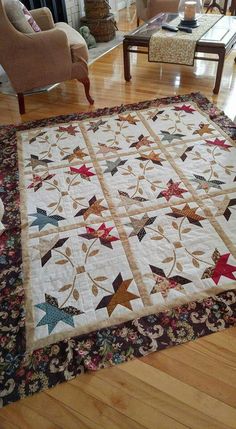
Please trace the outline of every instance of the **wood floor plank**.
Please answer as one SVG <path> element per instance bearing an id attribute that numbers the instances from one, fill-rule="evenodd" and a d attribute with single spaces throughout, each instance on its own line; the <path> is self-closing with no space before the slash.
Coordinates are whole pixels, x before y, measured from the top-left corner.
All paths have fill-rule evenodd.
<path id="1" fill-rule="evenodd" d="M 173 347 L 172 357 L 178 362 L 185 362 L 185 364 L 214 377 L 215 377 L 223 382 L 228 384 L 234 388 L 235 388 L 236 384 L 236 376 L 235 365 L 231 364 L 225 364 L 225 361 L 221 359 L 217 352 L 213 357 L 204 345 L 202 340 L 198 345 L 190 343 L 188 346 L 184 345 L 177 347 Z M 165 355 L 169 355 L 169 350 L 166 350 L 162 353 Z M 221 371 L 219 371 L 219 367 L 221 367 Z M 186 355 L 186 350 L 189 352 Z M 150 359 L 155 359 L 154 357 Z"/>
<path id="2" fill-rule="evenodd" d="M 208 347 L 213 344 L 216 348 L 214 348 L 213 353 L 214 355 L 217 349 L 217 355 L 222 354 L 227 355 L 227 359 L 230 359 L 234 364 L 236 357 L 236 342 L 232 340 L 231 336 L 232 336 L 236 337 L 236 328 L 235 330 L 231 328 L 225 331 L 232 331 L 231 335 L 217 335 L 217 333 L 209 336 L 205 337 L 203 343 Z"/>
<path id="3" fill-rule="evenodd" d="M 64 383 L 62 390 L 59 385 L 55 388 L 48 391 L 47 394 L 61 403 L 74 410 L 79 412 L 82 415 L 88 418 L 94 422 L 99 422 L 102 429 L 144 429 L 141 423 L 128 418 L 114 408 L 113 406 L 107 405 L 106 401 L 99 400 L 89 394 L 89 389 L 82 390 L 71 383 Z M 89 380 L 90 375 L 80 376 L 76 379 L 83 378 L 86 380 L 86 384 L 89 388 Z"/>
<path id="4" fill-rule="evenodd" d="M 14 425 L 11 423 L 6 419 L 1 416 L 0 417 L 0 429 L 19 429 L 19 426 L 16 426 L 14 423 Z"/>
<path id="5" fill-rule="evenodd" d="M 154 408 L 160 410 L 166 415 L 168 415 L 174 419 L 194 429 L 218 429 L 222 429 L 222 424 L 212 419 L 195 409 L 184 404 L 181 400 L 181 398 L 175 398 L 159 390 L 158 386 L 152 386 L 143 379 L 141 380 L 136 376 L 131 375 L 126 372 L 125 377 L 121 367 L 117 368 L 110 368 L 105 370 L 101 373 L 100 371 L 94 374 L 94 377 L 97 377 L 109 384 L 115 385 L 119 389 L 122 396 L 124 391 L 140 401 L 150 405 Z"/>
<path id="6" fill-rule="evenodd" d="M 71 384 L 80 389 L 85 389 L 91 396 L 100 400 L 125 415 L 131 418 L 131 417 L 144 426 L 145 428 L 152 429 L 158 420 L 161 429 L 170 429 L 168 428 L 183 429 L 187 427 L 187 426 L 166 415 L 156 407 L 151 406 L 149 403 L 143 402 L 139 397 L 138 401 L 133 394 L 127 394 L 124 389 L 121 394 L 120 388 L 111 383 L 108 383 L 101 378 L 95 377 L 92 373 L 89 377 L 88 382 L 82 377 L 72 380 Z"/>
<path id="7" fill-rule="evenodd" d="M 17 428 L 22 429 L 42 428 L 45 429 L 61 429 L 59 426 L 52 422 L 47 419 L 40 414 L 29 408 L 21 401 L 14 404 L 14 407 L 8 406 L 4 407 L 1 411 L 1 416 L 11 424 Z"/>
<path id="8" fill-rule="evenodd" d="M 229 405 L 236 408 L 236 396 L 235 387 L 229 385 L 225 382 L 219 379 L 218 374 L 221 370 L 221 366 L 215 365 L 215 371 L 214 375 L 209 375 L 203 366 L 199 369 L 194 368 L 191 364 L 187 364 L 185 361 L 177 360 L 169 353 L 159 352 L 161 353 L 155 353 L 148 357 L 142 358 L 143 361 L 152 366 L 191 386 Z M 185 353 L 188 354 L 188 348 Z"/>
<path id="9" fill-rule="evenodd" d="M 182 402 L 191 407 L 214 419 L 220 423 L 235 429 L 236 427 L 236 411 L 235 409 L 208 395 L 202 392 L 200 392 L 196 389 L 155 368 L 153 368 L 149 365 L 136 359 L 134 362 L 124 364 L 121 369 L 126 372 L 134 376 L 136 375 L 139 379 L 147 382 L 154 387 L 158 386 L 162 392 L 166 393 L 177 399 L 180 398 Z"/>
<path id="10" fill-rule="evenodd" d="M 100 426 L 95 422 L 84 416 L 79 414 L 79 412 L 72 409 L 66 406 L 49 395 L 44 392 L 43 393 L 35 395 L 23 401 L 27 406 L 29 408 L 40 415 L 42 415 L 50 421 L 52 421 L 62 429 L 68 428 L 72 429 L 76 429 L 80 428 L 85 429 L 100 429 Z"/>

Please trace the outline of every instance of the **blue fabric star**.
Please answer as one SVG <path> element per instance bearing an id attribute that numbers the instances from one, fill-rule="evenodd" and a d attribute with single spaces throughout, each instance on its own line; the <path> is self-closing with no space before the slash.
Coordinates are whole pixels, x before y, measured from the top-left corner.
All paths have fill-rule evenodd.
<path id="1" fill-rule="evenodd" d="M 62 220 L 66 219 L 58 215 L 50 215 L 52 216 L 47 215 L 46 211 L 42 209 L 38 208 L 37 207 L 37 212 L 32 214 L 29 214 L 29 216 L 33 216 L 37 218 L 32 222 L 33 223 L 29 226 L 39 226 L 39 232 L 45 225 L 50 224 L 56 226 L 58 226 L 58 224 L 60 220 Z"/>
<path id="2" fill-rule="evenodd" d="M 64 308 L 59 308 L 58 304 L 58 300 L 54 297 L 48 294 L 45 294 L 45 302 L 41 303 L 35 305 L 35 307 L 41 309 L 46 313 L 37 325 L 38 326 L 48 325 L 48 329 L 49 335 L 53 331 L 57 323 L 61 321 L 73 327 L 74 325 L 73 316 L 83 314 L 82 311 L 72 306 L 62 307 Z"/>
<path id="3" fill-rule="evenodd" d="M 37 325 L 37 327 L 39 326 L 48 325 L 48 332 L 49 334 L 53 331 L 57 324 L 61 321 L 73 327 L 74 327 L 74 325 L 73 316 L 63 311 L 63 309 L 60 309 L 46 302 L 38 304 L 34 306 L 42 310 L 46 313 Z"/>

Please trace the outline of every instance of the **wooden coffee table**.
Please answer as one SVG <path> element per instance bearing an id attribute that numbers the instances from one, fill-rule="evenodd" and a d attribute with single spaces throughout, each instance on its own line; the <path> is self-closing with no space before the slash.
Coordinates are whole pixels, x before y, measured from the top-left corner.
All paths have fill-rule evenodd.
<path id="1" fill-rule="evenodd" d="M 218 94 L 220 87 L 224 64 L 225 57 L 229 54 L 236 42 L 236 21 L 235 17 L 229 16 L 224 16 L 206 33 L 205 33 L 197 43 L 196 48 L 195 59 L 214 61 L 218 62 L 214 90 L 213 88 L 213 94 Z M 148 48 L 150 39 L 151 35 L 157 31 L 161 26 L 165 22 L 171 23 L 172 20 L 177 18 L 178 14 L 173 14 L 161 13 L 130 33 L 124 36 L 123 44 L 124 72 L 125 80 L 129 82 L 131 78 L 130 69 L 130 53 L 139 53 L 148 54 Z M 211 56 L 199 56 L 198 53 L 211 54 L 216 54 Z M 147 49 L 143 50 L 139 48 L 147 48 Z"/>

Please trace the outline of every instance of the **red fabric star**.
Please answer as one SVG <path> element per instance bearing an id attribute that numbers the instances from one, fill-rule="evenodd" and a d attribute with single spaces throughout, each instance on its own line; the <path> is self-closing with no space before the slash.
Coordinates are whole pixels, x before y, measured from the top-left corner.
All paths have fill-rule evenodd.
<path id="1" fill-rule="evenodd" d="M 170 179 L 167 185 L 169 187 L 165 190 L 161 191 L 162 192 L 158 195 L 160 196 L 164 196 L 168 202 L 172 196 L 183 198 L 182 194 L 187 192 L 187 190 L 180 188 L 179 187 L 179 186 L 181 182 L 174 182 L 172 181 L 174 180 Z"/>
<path id="2" fill-rule="evenodd" d="M 216 285 L 217 285 L 222 275 L 223 276 L 233 280 L 236 280 L 236 278 L 233 273 L 234 272 L 236 272 L 236 266 L 233 266 L 229 264 L 227 264 L 228 259 L 230 255 L 228 252 L 228 254 L 222 255 L 221 254 L 213 270 L 212 277 Z"/>
<path id="3" fill-rule="evenodd" d="M 82 175 L 80 176 L 89 177 L 96 175 L 90 171 L 89 170 L 93 167 L 86 167 L 86 165 L 84 165 L 79 168 L 79 169 L 74 167 L 70 167 L 71 172 L 78 174 Z"/>
<path id="4" fill-rule="evenodd" d="M 111 242 L 118 241 L 119 239 L 118 237 L 112 236 L 110 234 L 111 230 L 115 227 L 106 227 L 105 223 L 101 224 L 99 228 L 96 231 L 95 229 L 90 227 L 86 227 L 86 234 L 81 234 L 79 235 L 89 240 L 92 239 L 97 238 L 100 240 L 101 244 L 106 246 L 110 248 L 112 248 Z"/>
<path id="5" fill-rule="evenodd" d="M 185 104 L 181 106 L 175 106 L 174 109 L 176 111 L 185 111 L 187 113 L 191 113 L 191 114 L 196 110 L 191 107 L 192 106 L 186 105 Z"/>
<path id="6" fill-rule="evenodd" d="M 59 125 L 59 129 L 56 131 L 62 132 L 66 132 L 70 135 L 75 136 L 77 132 L 78 134 L 79 130 L 76 130 L 77 126 L 74 126 L 70 125 L 66 127 L 60 126 Z"/>
<path id="7" fill-rule="evenodd" d="M 216 139 L 212 141 L 213 140 L 205 140 L 205 141 L 208 145 L 212 145 L 220 147 L 223 149 L 228 151 L 230 149 L 227 149 L 233 146 L 226 144 L 225 145 L 225 140 L 221 140 L 217 138 Z"/>

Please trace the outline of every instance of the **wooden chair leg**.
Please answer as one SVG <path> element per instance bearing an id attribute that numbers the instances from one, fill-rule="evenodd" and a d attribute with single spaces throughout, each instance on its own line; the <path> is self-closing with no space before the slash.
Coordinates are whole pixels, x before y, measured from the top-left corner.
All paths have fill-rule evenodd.
<path id="1" fill-rule="evenodd" d="M 90 94 L 90 81 L 88 77 L 80 80 L 78 78 L 79 82 L 80 82 L 84 85 L 84 89 L 85 91 L 86 97 L 89 103 L 92 105 L 94 104 L 94 101 Z"/>
<path id="2" fill-rule="evenodd" d="M 21 115 L 25 114 L 25 107 L 24 94 L 22 93 L 18 93 L 17 96 L 18 98 L 19 112 Z"/>

